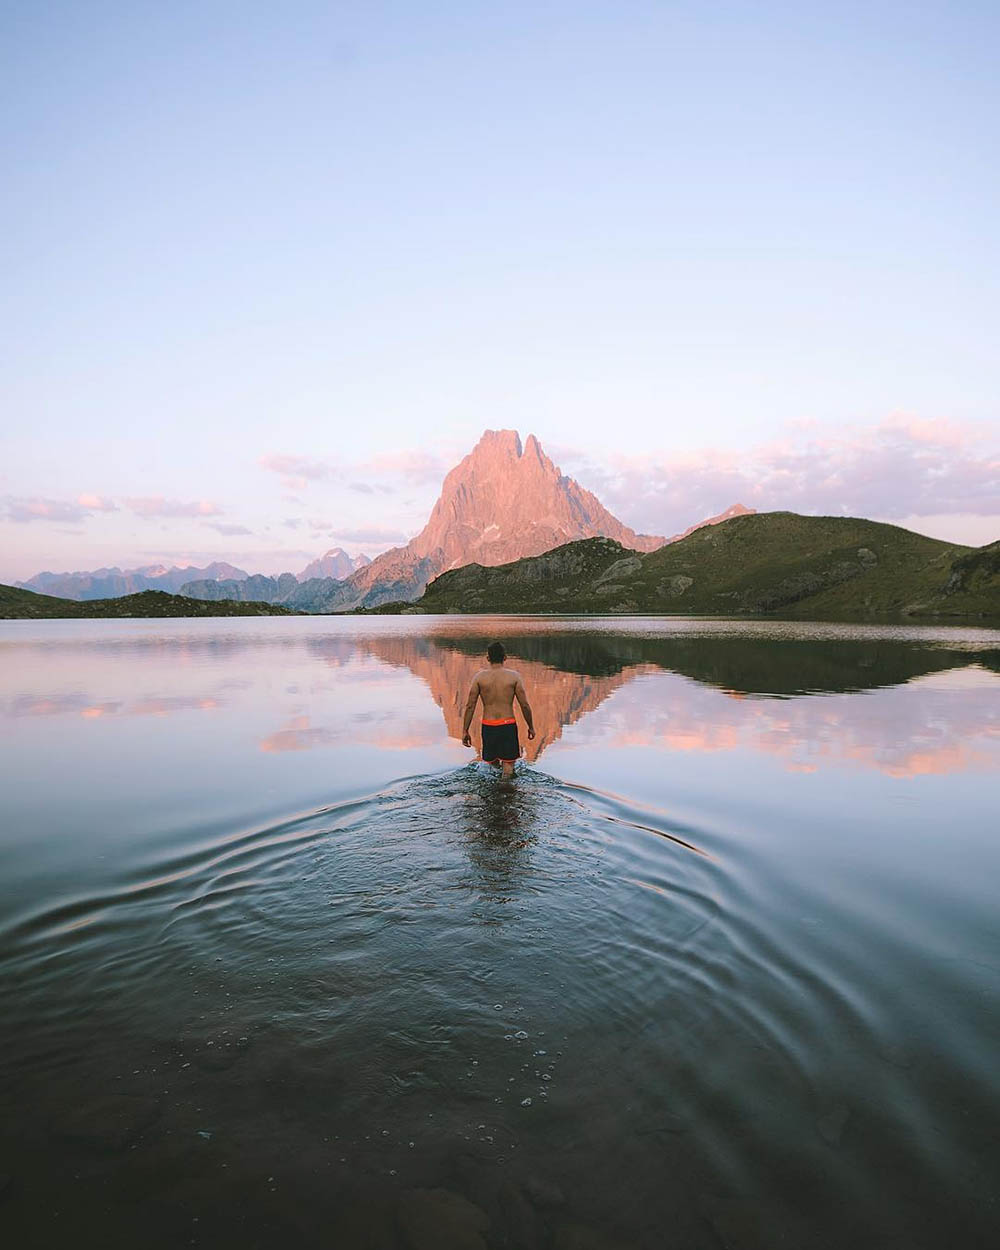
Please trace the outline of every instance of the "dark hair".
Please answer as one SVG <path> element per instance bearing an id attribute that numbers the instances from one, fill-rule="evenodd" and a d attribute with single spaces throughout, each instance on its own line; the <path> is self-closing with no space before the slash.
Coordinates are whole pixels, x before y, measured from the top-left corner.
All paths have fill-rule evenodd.
<path id="1" fill-rule="evenodd" d="M 498 641 L 493 641 L 487 648 L 487 656 L 490 662 L 494 664 L 503 662 L 506 657 L 506 650 L 502 643 Z"/>

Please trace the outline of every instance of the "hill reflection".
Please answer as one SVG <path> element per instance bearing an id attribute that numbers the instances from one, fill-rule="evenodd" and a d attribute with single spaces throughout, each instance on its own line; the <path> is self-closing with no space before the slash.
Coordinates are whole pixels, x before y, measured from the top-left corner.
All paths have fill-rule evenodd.
<path id="1" fill-rule="evenodd" d="M 582 739 L 610 748 L 657 746 L 677 751 L 723 751 L 743 747 L 783 757 L 788 768 L 810 772 L 825 762 L 846 762 L 898 776 L 961 771 L 987 758 L 970 743 L 976 736 L 1000 737 L 1000 704 L 997 699 L 1000 653 L 993 649 L 955 649 L 890 639 L 821 641 L 800 639 L 549 635 L 505 635 L 512 665 L 523 674 L 535 716 L 537 739 L 524 743 L 526 758 L 534 760 L 563 737 L 564 730 L 590 717 L 609 697 L 642 677 L 671 674 L 685 681 L 639 683 L 616 701 L 614 718 L 581 729 Z M 465 696 L 473 674 L 482 665 L 485 640 L 469 635 L 396 635 L 359 639 L 365 650 L 384 664 L 407 669 L 425 683 L 442 712 L 449 737 L 460 739 Z M 882 697 L 841 700 L 804 697 L 866 693 Z M 904 696 L 888 697 L 902 686 L 911 687 Z"/>

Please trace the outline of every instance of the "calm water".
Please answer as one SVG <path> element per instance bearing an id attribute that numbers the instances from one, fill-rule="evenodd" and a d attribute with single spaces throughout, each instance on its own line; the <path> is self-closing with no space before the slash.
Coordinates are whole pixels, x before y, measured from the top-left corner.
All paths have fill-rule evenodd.
<path id="1" fill-rule="evenodd" d="M 460 1208 L 447 1245 L 539 1248 L 989 1247 L 998 1243 L 1000 971 L 1000 632 L 636 620 L 324 619 L 3 623 L 0 627 L 0 1020 L 0 1215 L 16 1246 L 422 1247 L 419 1203 Z M 501 635 L 525 678 L 540 734 L 508 787 L 459 745 L 464 690 L 486 641 Z M 428 1187 L 463 1196 L 482 1216 L 447 1197 L 413 1198 Z"/>

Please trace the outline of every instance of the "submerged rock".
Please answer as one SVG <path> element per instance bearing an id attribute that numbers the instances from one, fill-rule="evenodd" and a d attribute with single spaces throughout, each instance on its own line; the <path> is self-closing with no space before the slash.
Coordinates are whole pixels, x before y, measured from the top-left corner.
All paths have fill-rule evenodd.
<path id="1" fill-rule="evenodd" d="M 399 1226 L 408 1250 L 487 1250 L 483 1235 L 490 1220 L 482 1209 L 460 1195 L 445 1189 L 417 1189 L 404 1192 L 400 1200 L 397 1215 Z"/>

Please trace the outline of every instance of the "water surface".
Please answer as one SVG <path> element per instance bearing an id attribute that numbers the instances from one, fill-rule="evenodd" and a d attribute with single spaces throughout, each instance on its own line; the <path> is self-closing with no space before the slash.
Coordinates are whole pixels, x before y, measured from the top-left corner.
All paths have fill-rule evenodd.
<path id="1" fill-rule="evenodd" d="M 0 633 L 2 1101 L 0 1105 L 0 1211 L 19 1244 L 267 1246 L 406 1246 L 409 1191 L 441 1187 L 481 1207 L 489 1246 L 985 1246 L 995 1242 L 1000 991 L 996 801 L 1000 753 L 1000 635 L 996 631 L 696 621 L 406 618 L 265 620 L 5 622 Z M 525 678 L 539 731 L 510 787 L 459 745 L 465 687 L 489 638 L 500 635 Z"/>

